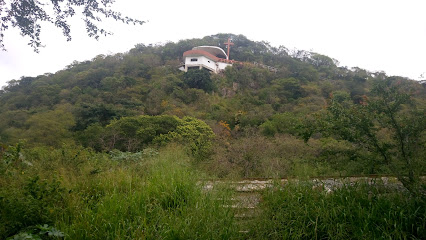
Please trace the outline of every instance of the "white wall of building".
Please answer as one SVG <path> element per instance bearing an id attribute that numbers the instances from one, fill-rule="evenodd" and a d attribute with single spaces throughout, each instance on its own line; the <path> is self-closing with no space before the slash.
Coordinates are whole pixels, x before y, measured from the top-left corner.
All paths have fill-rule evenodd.
<path id="1" fill-rule="evenodd" d="M 220 62 L 216 62 L 204 56 L 195 56 L 189 57 L 185 57 L 185 71 L 192 67 L 200 67 L 200 66 L 208 69 L 216 73 L 217 73 L 221 70 L 224 70 L 227 66 L 231 66 L 233 64 L 224 63 Z M 190 60 L 195 60 L 193 59 L 197 59 L 197 61 L 192 61 Z"/>
<path id="2" fill-rule="evenodd" d="M 191 57 L 186 57 L 185 59 L 185 63 L 186 69 L 191 67 L 202 66 L 214 72 L 217 72 L 217 67 L 214 61 L 204 56 L 196 56 L 198 57 L 193 56 Z M 192 61 L 190 60 L 197 59 L 197 61 Z"/>
<path id="3" fill-rule="evenodd" d="M 219 70 L 223 70 L 228 66 L 232 66 L 232 64 L 220 62 L 218 62 L 218 68 Z"/>

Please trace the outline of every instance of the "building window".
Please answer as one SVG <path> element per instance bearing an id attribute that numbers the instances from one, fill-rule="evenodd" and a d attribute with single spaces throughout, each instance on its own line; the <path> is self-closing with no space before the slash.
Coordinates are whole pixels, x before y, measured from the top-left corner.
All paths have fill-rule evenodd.
<path id="1" fill-rule="evenodd" d="M 191 62 L 195 62 L 199 60 L 197 58 L 193 58 L 192 57 Z"/>

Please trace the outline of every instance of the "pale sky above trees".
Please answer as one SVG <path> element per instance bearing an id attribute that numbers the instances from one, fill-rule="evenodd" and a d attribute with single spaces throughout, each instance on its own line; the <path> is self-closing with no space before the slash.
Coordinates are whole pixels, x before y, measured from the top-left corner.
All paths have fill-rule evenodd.
<path id="1" fill-rule="evenodd" d="M 274 46 L 282 45 L 291 50 L 296 49 L 312 51 L 340 60 L 340 66 L 358 67 L 373 71 L 384 71 L 389 75 L 398 75 L 411 78 L 415 80 L 426 79 L 426 0 L 351 0 L 343 1 L 339 0 L 257 1 L 228 1 L 220 0 L 207 2 L 194 0 L 179 1 L 159 0 L 152 1 L 126 0 L 117 0 L 112 8 L 128 16 L 149 22 L 141 26 L 126 25 L 110 20 L 104 20 L 101 25 L 113 32 L 113 36 L 102 37 L 97 41 L 87 36 L 84 24 L 80 17 L 76 16 L 70 21 L 72 41 L 68 43 L 60 30 L 51 25 L 42 25 L 41 41 L 46 47 L 40 49 L 40 53 L 34 53 L 32 48 L 27 45 L 29 39 L 21 37 L 17 29 L 11 29 L 5 32 L 4 42 L 7 52 L 0 52 L 0 86 L 4 86 L 7 81 L 25 76 L 35 76 L 47 73 L 53 73 L 64 68 L 75 60 L 82 61 L 89 60 L 100 54 L 111 54 L 129 51 L 137 43 L 150 44 L 165 43 L 169 41 L 176 42 L 183 39 L 198 38 L 219 33 L 244 34 L 249 40 L 270 42 Z"/>

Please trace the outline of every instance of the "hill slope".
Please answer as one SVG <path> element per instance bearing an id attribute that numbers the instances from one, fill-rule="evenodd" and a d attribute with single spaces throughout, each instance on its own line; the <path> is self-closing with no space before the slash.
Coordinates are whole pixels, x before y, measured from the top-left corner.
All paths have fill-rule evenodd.
<path id="1" fill-rule="evenodd" d="M 297 174 L 311 167 L 310 160 L 321 158 L 330 146 L 314 139 L 311 145 L 305 145 L 301 137 L 300 123 L 305 117 L 326 108 L 331 94 L 348 97 L 355 104 L 361 103 L 365 97 L 370 95 L 371 86 L 376 82 L 385 81 L 396 83 L 416 100 L 417 107 L 424 110 L 426 105 L 426 88 L 419 83 L 400 77 L 389 77 L 383 72 L 373 73 L 357 68 L 339 67 L 337 61 L 321 54 L 304 51 L 290 52 L 285 47 L 275 48 L 264 42 L 254 42 L 241 35 L 218 34 L 200 39 L 193 39 L 157 46 L 138 45 L 126 53 L 106 56 L 100 55 L 89 61 L 73 63 L 56 73 L 13 80 L 0 91 L 0 143 L 13 144 L 23 140 L 27 146 L 46 146 L 59 147 L 64 144 L 76 144 L 102 151 L 114 149 L 106 144 L 105 129 L 115 119 L 145 115 L 173 115 L 181 118 L 187 116 L 203 120 L 212 128 L 216 135 L 214 153 L 210 164 L 204 166 L 210 168 L 215 167 L 216 174 L 222 176 L 236 174 L 244 176 L 261 176 Z M 190 72 L 185 74 L 177 69 L 183 52 L 202 45 L 222 46 L 230 35 L 235 45 L 231 50 L 231 58 L 243 62 L 255 62 L 278 68 L 276 73 L 251 65 L 236 65 L 226 69 L 222 74 L 203 76 Z M 318 172 L 325 173 L 332 171 L 326 163 Z M 348 148 L 345 142 L 339 145 L 340 150 Z M 361 168 L 354 166 L 352 172 L 359 172 Z"/>

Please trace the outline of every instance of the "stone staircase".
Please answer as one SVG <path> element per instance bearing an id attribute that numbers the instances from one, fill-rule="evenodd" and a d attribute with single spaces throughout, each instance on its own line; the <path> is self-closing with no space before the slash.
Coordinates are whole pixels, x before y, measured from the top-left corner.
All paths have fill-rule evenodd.
<path id="1" fill-rule="evenodd" d="M 261 215 L 261 211 L 258 206 L 262 200 L 261 197 L 261 191 L 268 187 L 272 186 L 272 180 L 252 180 L 230 181 L 224 181 L 221 180 L 217 181 L 209 181 L 204 184 L 204 189 L 209 190 L 213 190 L 216 185 L 220 185 L 227 186 L 234 193 L 228 204 L 227 204 L 222 207 L 232 208 L 237 225 L 241 234 L 245 234 L 249 232 L 248 226 L 250 226 L 250 222 L 257 216 Z"/>
<path id="2" fill-rule="evenodd" d="M 284 184 L 289 181 L 286 179 L 275 180 L 269 179 L 251 179 L 247 180 L 242 180 L 238 181 L 226 180 L 204 181 L 203 186 L 204 190 L 209 191 L 214 190 L 215 186 L 225 186 L 233 192 L 233 196 L 228 203 L 223 205 L 223 207 L 232 208 L 236 222 L 239 227 L 240 234 L 247 234 L 250 230 L 248 228 L 253 220 L 262 213 L 262 211 L 259 206 L 262 201 L 261 191 L 271 186 L 275 183 Z M 345 184 L 350 184 L 361 181 L 373 184 L 378 180 L 382 181 L 384 184 L 402 191 L 404 189 L 401 183 L 395 177 L 387 176 L 372 176 L 356 176 L 343 178 L 333 177 L 313 178 L 303 181 L 311 181 L 313 185 L 313 189 L 317 189 L 329 193 L 333 192 L 337 188 L 339 188 Z M 294 179 L 293 182 L 299 182 L 299 180 Z M 421 180 L 425 180 L 424 176 Z"/>

